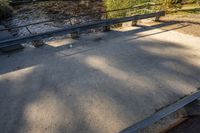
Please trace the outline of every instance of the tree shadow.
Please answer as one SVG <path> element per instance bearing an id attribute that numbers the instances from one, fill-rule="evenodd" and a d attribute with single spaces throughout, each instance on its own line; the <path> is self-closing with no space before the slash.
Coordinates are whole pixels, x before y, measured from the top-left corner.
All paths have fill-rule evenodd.
<path id="1" fill-rule="evenodd" d="M 137 26 L 138 28 L 136 29 L 124 32 L 116 31 L 111 31 L 115 33 L 114 35 L 113 33 L 114 37 L 116 33 L 117 34 L 124 34 L 124 36 L 129 36 L 130 33 L 134 35 L 134 34 L 137 35 L 133 38 L 130 39 L 137 39 L 147 37 L 149 36 L 158 34 L 182 28 L 189 26 L 190 25 L 180 25 L 179 27 L 173 28 L 167 30 L 163 30 L 159 31 L 149 34 L 142 35 L 138 35 L 138 33 L 149 31 L 160 28 L 172 25 L 179 23 L 180 22 L 175 21 L 173 22 L 165 22 L 150 26 L 139 25 Z M 58 47 L 53 47 L 49 45 L 44 46 L 46 47 L 34 49 L 29 47 L 29 50 L 24 52 L 31 55 L 32 54 L 43 54 L 56 52 L 61 51 L 65 49 L 69 49 L 67 45 L 63 45 Z M 9 69 L 10 65 L 4 65 L 8 67 L 4 67 L 0 70 L 0 74 L 3 74 L 9 72 L 14 71 L 18 69 L 22 69 L 36 64 L 33 62 L 29 64 L 25 63 L 19 63 L 22 64 L 14 67 L 16 68 L 10 68 Z M 74 46 L 77 47 L 78 50 L 73 50 L 74 52 L 68 52 L 73 54 L 67 54 L 67 56 L 68 56 L 81 52 L 83 52 L 91 49 L 89 48 L 82 50 L 84 51 L 80 50 L 79 49 L 83 43 L 77 43 L 77 41 L 72 41 L 67 37 L 65 36 L 66 40 L 67 38 L 69 39 L 65 42 L 68 44 L 76 45 Z M 0 55 L 1 57 L 2 55 L 4 59 L 2 60 L 9 58 L 13 55 L 14 55 L 20 58 L 20 53 L 8 53 L 7 55 L 1 54 Z M 104 38 L 104 40 L 110 40 L 112 37 L 108 36 L 108 34 L 104 33 L 100 38 Z M 17 62 L 23 62 L 23 61 L 19 59 L 16 61 L 13 60 L 11 61 L 12 63 Z M 86 44 L 90 39 L 90 38 L 85 41 L 82 39 L 81 38 L 81 42 L 84 42 Z M 35 63 L 37 59 L 34 55 L 33 55 L 32 55 L 31 59 L 35 59 Z M 26 56 L 22 58 L 30 58 L 30 56 Z M 92 39 L 95 40 L 95 38 Z M 71 51 L 73 51 L 72 50 L 68 50 Z M 60 39 L 59 37 L 58 40 Z M 46 52 L 43 51 L 45 50 Z M 50 50 L 51 52 L 48 51 Z M 106 37 L 107 35 L 108 37 Z M 126 41 L 128 41 L 127 39 Z"/>
<path id="2" fill-rule="evenodd" d="M 190 48 L 184 45 L 150 38 L 146 36 L 142 38 L 129 39 L 138 35 L 134 30 L 126 32 L 111 31 L 110 33 L 102 33 L 101 37 L 104 38 L 100 41 L 94 41 L 97 36 L 91 37 L 85 36 L 74 43 L 75 49 L 69 49 L 65 46 L 55 48 L 48 46 L 37 49 L 29 49 L 11 56 L 9 58 L 5 55 L 0 57 L 2 62 L 1 66 L 0 87 L 1 85 L 0 102 L 0 119 L 0 130 L 5 133 L 14 132 L 52 132 L 56 133 L 67 132 L 93 132 L 100 133 L 105 132 L 109 133 L 118 132 L 127 127 L 145 118 L 155 112 L 157 109 L 174 102 L 183 96 L 195 90 L 199 83 L 200 68 L 185 58 L 193 55 Z M 197 57 L 193 57 L 197 62 L 199 58 L 199 54 Z"/>

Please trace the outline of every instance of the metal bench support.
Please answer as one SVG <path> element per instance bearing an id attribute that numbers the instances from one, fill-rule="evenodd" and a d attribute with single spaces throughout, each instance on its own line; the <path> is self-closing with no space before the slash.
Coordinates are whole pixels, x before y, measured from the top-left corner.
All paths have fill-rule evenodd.
<path id="1" fill-rule="evenodd" d="M 153 124 L 156 122 L 157 122 L 163 118 L 164 118 L 169 115 L 180 109 L 196 100 L 198 100 L 200 97 L 200 91 L 196 91 L 198 92 L 192 94 L 192 95 L 187 96 L 181 99 L 175 103 L 159 111 L 147 118 L 139 122 L 120 132 L 121 133 L 134 133 L 142 129 L 144 129 L 144 128 Z"/>
<path id="2" fill-rule="evenodd" d="M 73 33 L 69 33 L 71 34 L 71 38 L 74 39 L 76 39 L 80 37 L 79 34 L 79 32 L 71 32 Z"/>

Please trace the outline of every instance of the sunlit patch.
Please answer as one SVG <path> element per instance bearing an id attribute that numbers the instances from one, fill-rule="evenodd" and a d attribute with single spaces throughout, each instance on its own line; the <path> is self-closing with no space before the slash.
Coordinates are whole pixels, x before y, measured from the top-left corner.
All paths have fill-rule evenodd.
<path id="1" fill-rule="evenodd" d="M 141 28 L 136 26 L 132 27 L 128 26 L 125 26 L 123 27 L 111 29 L 115 31 L 125 32 L 139 29 Z"/>
<path id="2" fill-rule="evenodd" d="M 163 65 L 164 66 L 169 69 L 176 71 L 180 73 L 182 73 L 186 75 L 191 75 L 192 71 L 193 70 L 191 70 L 182 64 L 180 63 L 170 61 L 166 61 L 162 63 Z"/>
<path id="3" fill-rule="evenodd" d="M 126 128 L 127 126 L 127 122 L 134 122 L 130 120 L 127 120 L 124 113 L 122 113 L 124 110 L 123 106 L 119 105 L 115 100 L 110 97 L 109 97 L 106 95 L 94 93 L 89 93 L 92 95 L 87 95 L 81 96 L 81 105 L 83 108 L 85 113 L 84 115 L 87 120 L 87 124 L 93 126 L 90 128 L 94 129 L 94 132 L 99 133 L 105 133 L 118 132 L 122 129 Z M 92 99 L 92 102 L 84 102 L 89 99 Z M 135 118 L 138 116 L 134 116 Z"/>
<path id="4" fill-rule="evenodd" d="M 34 66 L 24 68 L 18 67 L 14 70 L 11 72 L 9 72 L 5 74 L 0 75 L 0 81 L 4 81 L 5 80 L 9 82 L 9 89 L 11 90 L 11 94 L 13 95 L 17 95 L 22 93 L 25 89 L 28 89 L 23 87 L 27 84 L 27 79 L 30 78 L 30 77 L 34 72 L 40 65 L 36 65 Z M 34 84 L 35 85 L 30 85 L 32 86 L 36 85 Z"/>
<path id="5" fill-rule="evenodd" d="M 128 74 L 116 68 L 110 66 L 107 61 L 106 59 L 99 57 L 88 57 L 86 60 L 87 63 L 91 66 L 102 71 L 110 76 L 111 76 L 118 79 L 123 80 L 128 80 L 129 76 Z"/>
<path id="6" fill-rule="evenodd" d="M 24 68 L 19 67 L 21 66 L 15 68 L 12 72 L 9 72 L 5 74 L 0 75 L 0 79 L 4 79 L 5 78 L 11 80 L 18 80 L 16 81 L 23 80 L 25 77 L 26 79 L 26 76 L 32 73 L 35 69 L 39 67 L 39 65 L 37 65 L 33 66 Z"/>
<path id="7" fill-rule="evenodd" d="M 147 78 L 143 76 L 136 74 L 138 73 L 130 72 L 132 73 L 124 71 L 115 67 L 111 66 L 109 61 L 104 58 L 99 57 L 95 56 L 91 56 L 86 58 L 86 62 L 89 66 L 99 70 L 104 73 L 113 78 L 117 79 L 117 80 L 125 82 L 126 85 L 130 87 L 137 86 L 143 87 L 146 88 L 149 86 L 150 82 L 149 78 Z"/>
<path id="8" fill-rule="evenodd" d="M 185 95 L 195 91 L 194 84 L 188 83 L 190 82 L 185 82 L 184 80 L 177 77 L 177 75 L 173 75 L 169 73 L 159 73 L 159 77 L 158 77 L 160 81 L 161 82 L 166 83 L 164 84 L 168 86 L 167 87 L 172 89 L 174 91 L 170 91 L 170 89 L 168 89 L 162 92 L 165 92 L 167 94 L 171 93 L 181 95 Z"/>
<path id="9" fill-rule="evenodd" d="M 55 39 L 57 40 L 53 40 L 45 42 L 47 45 L 54 47 L 58 47 L 66 45 L 69 45 L 73 43 L 74 41 L 71 39 Z"/>
<path id="10" fill-rule="evenodd" d="M 25 130 L 29 132 L 27 133 L 46 132 L 50 132 L 54 133 L 59 131 L 60 127 L 65 126 L 69 128 L 70 128 L 70 122 L 72 122 L 72 118 L 73 114 L 71 110 L 67 107 L 67 105 L 63 103 L 60 99 L 51 93 L 47 92 L 43 92 L 45 93 L 42 93 L 38 100 L 34 101 L 34 102 L 27 105 L 24 112 L 24 116 L 27 123 L 26 129 Z"/>

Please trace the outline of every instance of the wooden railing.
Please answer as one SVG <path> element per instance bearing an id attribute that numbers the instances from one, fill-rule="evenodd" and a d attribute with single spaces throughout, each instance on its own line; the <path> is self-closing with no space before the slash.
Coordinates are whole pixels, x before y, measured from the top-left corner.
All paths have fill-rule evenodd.
<path id="1" fill-rule="evenodd" d="M 89 22 L 82 24 L 71 25 L 70 27 L 52 31 L 44 33 L 40 33 L 35 35 L 31 34 L 31 32 L 29 28 L 29 26 L 46 23 L 49 22 L 53 22 L 57 20 L 49 20 L 41 22 L 24 25 L 14 27 L 10 28 L 6 28 L 1 30 L 0 31 L 11 30 L 19 28 L 25 28 L 29 31 L 30 35 L 29 36 L 14 38 L 7 40 L 0 40 L 0 48 L 8 47 L 14 45 L 27 42 L 28 41 L 34 41 L 39 40 L 50 37 L 51 36 L 56 36 L 70 33 L 72 34 L 76 33 L 77 34 L 80 32 L 85 31 L 91 29 L 104 27 L 102 28 L 106 30 L 110 29 L 108 27 L 111 25 L 117 24 L 130 21 L 135 21 L 149 18 L 156 17 L 156 20 L 158 20 L 160 16 L 164 16 L 166 12 L 162 11 L 157 11 L 159 12 L 155 12 L 146 14 L 141 14 L 128 17 L 111 19 L 106 19 L 100 20 L 93 22 Z M 99 14 L 106 14 L 110 12 L 116 12 L 124 10 L 136 9 L 140 9 L 152 6 L 157 6 L 156 4 L 152 3 L 148 3 L 144 4 L 132 7 L 114 10 L 112 10 L 101 12 L 97 12 L 89 14 L 84 14 L 77 16 L 73 16 L 69 18 L 67 18 L 69 20 L 75 17 L 79 17 L 92 15 Z M 66 18 L 63 18 L 63 20 L 66 19 Z"/>

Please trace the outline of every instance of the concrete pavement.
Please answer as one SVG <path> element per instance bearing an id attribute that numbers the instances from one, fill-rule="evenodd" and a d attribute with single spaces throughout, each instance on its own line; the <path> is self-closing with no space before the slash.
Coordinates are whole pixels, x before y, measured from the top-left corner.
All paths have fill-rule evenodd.
<path id="1" fill-rule="evenodd" d="M 24 51 L 10 55 L 0 55 L 0 87 L 1 91 L 0 96 L 0 131 L 4 133 L 84 133 L 117 133 L 131 125 L 145 118 L 161 108 L 196 90 L 200 85 L 200 38 L 195 37 L 183 34 L 173 31 L 164 31 L 157 29 L 150 29 L 146 28 L 138 29 L 127 28 L 105 33 L 97 33 L 83 36 L 78 40 L 64 39 L 51 42 L 47 42 L 49 45 L 36 49 L 28 46 Z M 61 44 L 73 44 L 73 48 L 69 49 L 67 46 Z"/>

